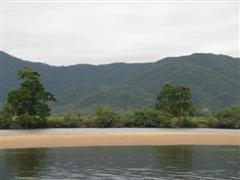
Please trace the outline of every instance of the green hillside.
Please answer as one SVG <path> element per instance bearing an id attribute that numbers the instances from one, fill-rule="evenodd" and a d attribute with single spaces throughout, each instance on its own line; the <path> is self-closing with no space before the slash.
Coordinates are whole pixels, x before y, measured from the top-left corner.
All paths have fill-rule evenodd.
<path id="1" fill-rule="evenodd" d="M 169 83 L 188 86 L 193 90 L 193 96 L 195 104 L 199 107 L 206 107 L 213 110 L 222 107 L 228 106 L 240 101 L 240 59 L 222 55 L 206 54 L 193 54 L 189 56 L 175 57 L 166 58 L 153 63 L 144 63 L 134 64 L 118 63 L 103 65 L 77 65 L 62 67 L 50 66 L 46 64 L 28 62 L 14 57 L 4 52 L 0 52 L 0 102 L 3 103 L 8 91 L 17 88 L 19 85 L 16 74 L 17 70 L 27 65 L 40 73 L 45 86 L 57 96 L 58 102 L 52 105 L 55 111 L 62 112 L 69 109 L 76 110 L 90 110 L 101 104 L 109 105 L 116 109 L 124 110 L 144 107 L 149 106 L 153 106 L 153 102 L 161 87 L 164 83 Z"/>

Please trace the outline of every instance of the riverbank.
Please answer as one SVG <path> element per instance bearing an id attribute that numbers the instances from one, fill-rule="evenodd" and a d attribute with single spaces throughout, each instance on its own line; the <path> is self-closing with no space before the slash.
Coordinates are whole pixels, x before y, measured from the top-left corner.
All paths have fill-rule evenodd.
<path id="1" fill-rule="evenodd" d="M 76 131 L 69 129 L 71 130 L 65 131 L 56 131 L 53 133 L 50 131 L 38 131 L 34 132 L 34 130 L 28 132 L 20 133 L 14 133 L 6 134 L 1 136 L 1 144 L 0 149 L 30 148 L 51 147 L 69 147 L 92 146 L 106 146 L 143 145 L 240 145 L 240 134 L 238 130 L 233 131 L 221 130 L 205 130 L 201 131 L 197 130 L 159 130 L 155 129 L 151 130 L 134 130 L 129 129 L 125 130 L 117 129 L 113 130 L 109 129 L 110 130 L 97 130 L 99 131 L 89 130 Z"/>

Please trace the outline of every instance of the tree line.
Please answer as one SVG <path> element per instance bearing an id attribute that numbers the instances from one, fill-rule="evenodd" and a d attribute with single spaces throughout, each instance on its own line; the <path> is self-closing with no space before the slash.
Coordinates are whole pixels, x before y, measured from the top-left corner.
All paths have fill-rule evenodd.
<path id="1" fill-rule="evenodd" d="M 19 89 L 9 92 L 4 106 L 0 112 L 0 128 L 4 128 L 8 129 L 13 128 L 45 128 L 49 127 L 53 128 L 68 127 L 165 127 L 169 128 L 174 127 L 202 127 L 225 128 L 240 128 L 240 104 L 220 110 L 212 115 L 209 111 L 198 111 L 192 101 L 192 93 L 190 88 L 182 86 L 177 86 L 169 84 L 165 84 L 161 89 L 159 94 L 156 98 L 155 107 L 153 108 L 138 109 L 132 112 L 115 112 L 110 107 L 104 106 L 97 108 L 94 114 L 82 116 L 81 114 L 50 115 L 51 109 L 48 103 L 52 101 L 56 101 L 56 99 L 52 93 L 46 91 L 40 79 L 40 74 L 27 67 L 26 67 L 18 71 L 18 76 L 21 83 Z"/>

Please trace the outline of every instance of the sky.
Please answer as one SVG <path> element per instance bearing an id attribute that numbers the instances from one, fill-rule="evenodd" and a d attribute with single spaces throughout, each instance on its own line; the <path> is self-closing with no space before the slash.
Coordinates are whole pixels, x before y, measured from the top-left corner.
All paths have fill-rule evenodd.
<path id="1" fill-rule="evenodd" d="M 138 62 L 153 62 L 165 57 L 187 55 L 194 53 L 212 53 L 229 55 L 235 57 L 239 57 L 239 1 L 202 1 L 172 1 L 168 2 L 164 1 L 158 2 L 149 1 L 113 2 L 100 1 L 84 2 L 71 1 L 71 2 L 54 0 L 41 2 L 33 0 L 27 1 L 16 0 L 12 1 L 3 0 L 1 10 L 1 50 L 20 58 L 27 60 L 46 63 L 52 65 L 95 64 L 102 64 L 118 62 L 125 62 L 129 63 Z"/>

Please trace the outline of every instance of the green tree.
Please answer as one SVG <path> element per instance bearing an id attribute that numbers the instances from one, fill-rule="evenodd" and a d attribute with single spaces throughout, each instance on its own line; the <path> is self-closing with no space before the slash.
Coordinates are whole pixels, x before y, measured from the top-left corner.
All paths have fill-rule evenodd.
<path id="1" fill-rule="evenodd" d="M 18 71 L 18 76 L 20 80 L 22 80 L 21 87 L 17 90 L 13 90 L 8 94 L 6 107 L 12 116 L 16 116 L 16 119 L 20 126 L 27 128 L 33 128 L 44 127 L 46 124 L 46 119 L 50 114 L 51 109 L 47 103 L 49 101 L 56 101 L 54 95 L 49 92 L 45 90 L 40 80 L 40 75 L 38 72 L 34 71 L 27 67 L 26 67 Z"/>
<path id="2" fill-rule="evenodd" d="M 194 109 L 192 101 L 192 94 L 190 88 L 185 87 L 181 86 L 175 86 L 168 84 L 167 84 L 162 87 L 162 88 L 159 95 L 158 94 L 155 106 L 157 110 L 160 110 L 171 114 L 177 117 L 179 122 L 180 122 L 182 116 L 186 116 L 191 115 L 194 111 Z"/>

